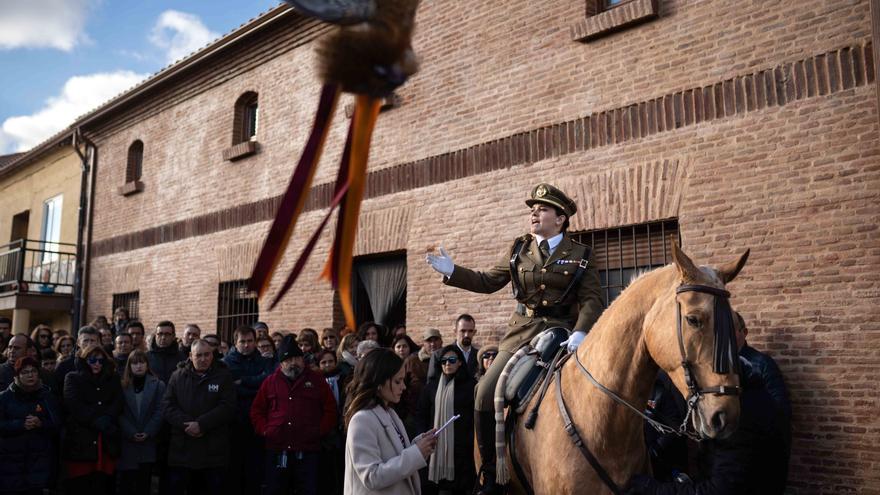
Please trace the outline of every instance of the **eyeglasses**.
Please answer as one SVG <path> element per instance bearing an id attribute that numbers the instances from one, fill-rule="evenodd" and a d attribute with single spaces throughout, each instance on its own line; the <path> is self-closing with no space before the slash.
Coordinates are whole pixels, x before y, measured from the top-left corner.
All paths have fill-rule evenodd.
<path id="1" fill-rule="evenodd" d="M 90 365 L 99 364 L 103 364 L 105 358 L 97 356 L 92 356 L 87 358 L 87 363 Z"/>
<path id="2" fill-rule="evenodd" d="M 444 365 L 447 364 L 455 364 L 459 361 L 458 357 L 452 356 L 449 357 L 441 358 L 440 363 Z"/>
<path id="3" fill-rule="evenodd" d="M 491 352 L 487 352 L 483 354 L 482 359 L 491 359 L 496 357 L 497 355 L 497 353 Z"/>

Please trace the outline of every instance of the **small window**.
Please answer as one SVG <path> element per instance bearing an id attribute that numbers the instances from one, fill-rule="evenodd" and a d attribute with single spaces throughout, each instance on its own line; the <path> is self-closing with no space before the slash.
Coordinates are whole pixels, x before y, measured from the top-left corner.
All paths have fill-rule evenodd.
<path id="1" fill-rule="evenodd" d="M 130 292 L 117 294 L 113 294 L 112 299 L 112 309 L 111 314 L 119 307 L 125 308 L 128 312 L 130 320 L 139 320 L 139 291 Z"/>
<path id="2" fill-rule="evenodd" d="M 573 233 L 572 238 L 591 247 L 596 266 L 599 272 L 604 301 L 607 307 L 639 273 L 661 267 L 671 262 L 671 246 L 674 241 L 680 244 L 678 221 L 674 219 L 664 221 L 607 229 Z"/>
<path id="3" fill-rule="evenodd" d="M 126 183 L 131 183 L 140 180 L 142 176 L 142 170 L 144 146 L 142 140 L 136 140 L 129 146 L 126 173 Z"/>
<path id="4" fill-rule="evenodd" d="M 259 114 L 258 95 L 254 92 L 247 92 L 240 96 L 235 105 L 235 111 L 233 135 L 233 145 L 249 141 L 256 141 L 259 122 Z"/>
<path id="5" fill-rule="evenodd" d="M 583 42 L 592 40 L 657 18 L 659 14 L 659 0 L 586 0 L 585 7 L 585 17 L 577 21 L 575 25 L 570 28 L 574 40 Z"/>
<path id="6" fill-rule="evenodd" d="M 258 297 L 256 293 L 248 290 L 248 280 L 237 280 L 220 283 L 218 291 L 217 322 L 217 332 L 224 341 L 231 342 L 234 330 L 238 325 L 251 325 L 259 321 L 259 314 Z"/>

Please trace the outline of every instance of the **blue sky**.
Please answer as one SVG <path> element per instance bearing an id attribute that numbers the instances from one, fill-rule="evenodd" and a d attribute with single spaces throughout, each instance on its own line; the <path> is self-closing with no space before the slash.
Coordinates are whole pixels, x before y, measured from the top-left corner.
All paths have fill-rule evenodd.
<path id="1" fill-rule="evenodd" d="M 77 117 L 132 86 L 163 67 L 277 5 L 278 0 L 23 0 L 0 0 L 0 99 L 0 154 L 27 150 L 67 126 Z"/>

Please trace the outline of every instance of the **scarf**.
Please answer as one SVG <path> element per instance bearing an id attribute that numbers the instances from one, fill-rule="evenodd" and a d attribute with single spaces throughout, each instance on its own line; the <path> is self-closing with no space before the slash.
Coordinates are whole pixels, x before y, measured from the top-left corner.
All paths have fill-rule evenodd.
<path id="1" fill-rule="evenodd" d="M 455 480 L 454 457 L 454 422 L 439 435 L 435 453 L 431 456 L 428 468 L 428 479 L 433 482 L 438 483 L 442 480 Z M 438 428 L 454 415 L 454 404 L 455 376 L 449 376 L 442 374 L 440 378 L 434 404 L 434 428 Z"/>
<path id="2" fill-rule="evenodd" d="M 353 367 L 357 367 L 356 366 L 358 362 L 357 357 L 350 352 L 346 350 L 345 349 L 342 353 L 343 360 Z"/>

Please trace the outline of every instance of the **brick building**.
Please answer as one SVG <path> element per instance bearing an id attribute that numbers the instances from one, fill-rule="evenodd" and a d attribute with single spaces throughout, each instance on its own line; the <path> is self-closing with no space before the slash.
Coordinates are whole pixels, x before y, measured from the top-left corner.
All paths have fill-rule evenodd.
<path id="1" fill-rule="evenodd" d="M 481 296 L 444 287 L 424 263 L 425 251 L 442 243 L 460 265 L 487 268 L 515 235 L 526 231 L 524 198 L 533 184 L 547 180 L 572 193 L 581 210 L 571 226 L 595 247 L 610 299 L 635 269 L 664 264 L 666 243 L 677 238 L 699 263 L 722 263 L 751 247 L 750 264 L 732 285 L 733 303 L 751 325 L 750 342 L 777 358 L 792 391 L 795 414 L 791 485 L 795 493 L 880 492 L 876 375 L 880 368 L 880 235 L 876 222 L 880 207 L 880 134 L 869 0 L 755 2 L 639 0 L 624 3 L 593 0 L 508 1 L 504 2 L 423 2 L 414 46 L 424 62 L 421 72 L 403 87 L 378 122 L 356 252 L 363 265 L 377 259 L 406 264 L 405 318 L 414 333 L 433 325 L 450 335 L 454 315 L 466 311 L 478 317 L 478 343 L 494 340 L 503 330 L 511 308 L 509 292 Z M 327 254 L 329 236 L 322 239 L 298 286 L 274 312 L 261 311 L 242 289 L 310 126 L 318 91 L 311 42 L 327 28 L 279 6 L 87 115 L 76 123 L 97 147 L 87 264 L 87 315 L 108 314 L 114 305 L 132 305 L 149 326 L 165 318 L 213 329 L 240 318 L 260 318 L 274 328 L 321 327 L 340 322 L 331 289 L 316 280 Z M 277 287 L 328 204 L 347 122 L 345 103 L 338 111 L 308 205 L 273 287 Z"/>

